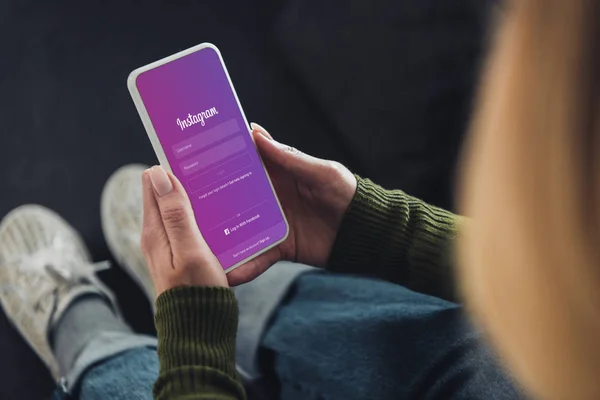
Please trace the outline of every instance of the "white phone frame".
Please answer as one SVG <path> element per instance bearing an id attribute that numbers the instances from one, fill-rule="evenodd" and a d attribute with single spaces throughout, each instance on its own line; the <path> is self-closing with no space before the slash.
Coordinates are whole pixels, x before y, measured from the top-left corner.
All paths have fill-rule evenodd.
<path id="1" fill-rule="evenodd" d="M 248 133 L 251 137 L 253 144 L 254 140 L 250 134 L 251 130 L 244 112 L 226 67 L 220 51 L 216 46 L 210 43 L 202 43 L 154 62 L 138 68 L 131 72 L 127 80 L 127 85 L 136 108 L 139 114 L 156 155 L 162 167 L 172 172 L 172 170 L 140 94 L 136 84 L 138 76 L 147 71 L 184 57 L 201 50 L 209 48 L 214 50 L 219 57 L 221 64 L 233 93 L 242 116 Z M 261 250 L 247 257 L 228 268 L 225 272 L 228 273 L 232 271 L 280 244 L 288 238 L 289 232 L 289 224 L 286 217 L 268 173 L 259 152 L 255 147 L 261 161 L 262 167 L 265 173 L 282 215 L 286 228 L 286 232 L 283 238 Z"/>

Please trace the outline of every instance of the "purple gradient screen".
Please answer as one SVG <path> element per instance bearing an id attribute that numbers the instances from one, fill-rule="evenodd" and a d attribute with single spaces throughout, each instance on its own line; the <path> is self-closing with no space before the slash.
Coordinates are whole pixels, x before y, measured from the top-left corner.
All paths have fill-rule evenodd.
<path id="1" fill-rule="evenodd" d="M 245 120 L 218 54 L 213 48 L 205 48 L 141 74 L 137 77 L 136 85 L 173 172 L 183 184 L 190 198 L 200 231 L 225 270 L 284 238 L 288 228 L 250 135 Z"/>

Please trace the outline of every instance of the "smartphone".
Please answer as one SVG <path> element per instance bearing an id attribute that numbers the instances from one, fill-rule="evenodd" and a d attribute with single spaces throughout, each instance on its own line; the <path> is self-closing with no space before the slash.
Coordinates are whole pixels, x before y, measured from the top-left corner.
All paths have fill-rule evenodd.
<path id="1" fill-rule="evenodd" d="M 181 181 L 189 196 L 198 226 L 204 238 L 227 273 L 287 239 L 289 227 L 272 184 L 252 139 L 249 126 L 219 50 L 213 44 L 203 43 L 132 71 L 128 79 L 128 88 L 162 168 L 169 170 Z"/>

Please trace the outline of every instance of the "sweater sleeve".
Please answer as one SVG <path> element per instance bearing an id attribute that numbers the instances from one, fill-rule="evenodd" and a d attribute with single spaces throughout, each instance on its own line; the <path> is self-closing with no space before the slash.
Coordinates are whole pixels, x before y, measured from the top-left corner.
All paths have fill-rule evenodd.
<path id="1" fill-rule="evenodd" d="M 165 292 L 159 296 L 156 302 L 155 322 L 158 336 L 158 353 L 160 364 L 160 374 L 154 386 L 154 398 L 158 400 L 235 399 L 246 399 L 245 392 L 235 368 L 235 345 L 238 317 L 238 308 L 234 294 L 230 289 L 211 287 L 179 287 Z"/>
<path id="2" fill-rule="evenodd" d="M 413 290 L 450 300 L 455 300 L 455 293 L 453 271 L 453 243 L 460 225 L 464 219 L 444 210 L 429 205 L 398 190 L 387 190 L 366 179 L 357 177 L 358 183 L 356 193 L 343 220 L 328 263 L 328 268 L 336 272 L 364 274 L 384 279 L 401 284 Z"/>

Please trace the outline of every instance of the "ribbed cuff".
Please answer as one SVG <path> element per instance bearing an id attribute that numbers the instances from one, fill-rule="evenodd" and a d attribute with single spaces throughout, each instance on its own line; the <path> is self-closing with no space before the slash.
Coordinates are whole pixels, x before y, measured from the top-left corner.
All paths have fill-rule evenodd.
<path id="1" fill-rule="evenodd" d="M 382 188 L 374 184 L 369 180 L 357 177 L 357 189 L 353 199 L 345 215 L 331 253 L 327 268 L 335 272 L 362 273 L 372 270 L 380 263 L 383 253 L 390 254 L 395 252 L 389 246 L 397 248 L 396 252 L 404 254 L 405 242 L 394 242 L 390 243 L 385 239 L 396 227 L 390 214 L 399 210 L 393 210 L 389 194 Z"/>
<path id="2" fill-rule="evenodd" d="M 457 217 L 450 212 L 431 206 L 416 198 L 410 196 L 399 190 L 386 190 L 370 181 L 357 176 L 357 191 L 343 220 L 328 263 L 328 269 L 337 272 L 366 274 L 404 284 L 414 289 L 446 298 L 452 297 L 452 281 L 449 277 L 452 262 L 451 247 L 456 231 Z"/>
<path id="3" fill-rule="evenodd" d="M 235 365 L 235 343 L 238 319 L 238 307 L 233 291 L 227 288 L 213 287 L 181 287 L 166 291 L 157 298 L 156 305 L 155 325 L 157 329 L 158 339 L 158 352 L 162 374 L 178 368 L 200 366 L 220 370 L 231 376 L 236 376 Z"/>

